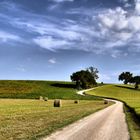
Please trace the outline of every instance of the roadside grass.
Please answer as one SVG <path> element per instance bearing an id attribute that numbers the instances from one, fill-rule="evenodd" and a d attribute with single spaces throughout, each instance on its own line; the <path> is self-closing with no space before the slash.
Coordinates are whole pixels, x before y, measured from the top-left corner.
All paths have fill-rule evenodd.
<path id="1" fill-rule="evenodd" d="M 102 100 L 95 100 L 91 101 L 87 100 L 81 100 L 78 104 L 74 104 L 74 100 L 62 100 L 62 105 L 64 105 L 60 108 L 54 108 L 53 105 L 53 100 L 50 100 L 46 102 L 44 101 L 28 99 L 0 99 L 0 140 L 17 140 L 22 139 L 31 140 L 38 139 L 41 137 L 49 134 L 56 130 L 56 129 L 64 127 L 64 126 L 73 122 L 96 111 L 104 108 L 110 105 L 112 103 L 106 104 L 108 105 L 104 104 Z"/>
<path id="2" fill-rule="evenodd" d="M 5 98 L 22 99 L 38 99 L 40 95 L 41 96 L 47 97 L 50 99 L 57 99 L 55 98 L 64 99 L 77 99 L 88 100 L 99 99 L 99 98 L 92 96 L 88 95 L 84 97 L 76 94 L 75 84 L 71 82 L 46 81 L 10 81 L 6 80 L 8 81 L 3 80 L 5 81 L 0 81 L 0 98 Z"/>
<path id="3" fill-rule="evenodd" d="M 126 118 L 128 123 L 130 133 L 131 137 L 132 140 L 140 140 L 140 89 L 136 90 L 134 88 L 132 85 L 107 85 L 103 86 L 87 92 L 88 94 L 93 95 L 104 97 L 112 98 L 120 100 L 124 102 L 125 102 L 127 107 L 125 107 Z"/>

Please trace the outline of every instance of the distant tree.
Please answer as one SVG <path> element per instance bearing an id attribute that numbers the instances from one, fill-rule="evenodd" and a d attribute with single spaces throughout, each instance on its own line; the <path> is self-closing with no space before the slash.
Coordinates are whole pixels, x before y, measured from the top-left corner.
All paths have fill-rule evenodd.
<path id="1" fill-rule="evenodd" d="M 88 68 L 87 67 L 87 71 L 89 71 L 92 75 L 94 78 L 94 79 L 98 79 L 99 78 L 98 73 L 99 73 L 98 69 L 91 66 Z"/>
<path id="2" fill-rule="evenodd" d="M 124 72 L 120 74 L 118 79 L 120 80 L 118 81 L 123 81 L 125 85 L 126 84 L 127 84 L 131 82 L 133 74 L 129 72 Z"/>
<path id="3" fill-rule="evenodd" d="M 92 72 L 90 72 L 87 70 L 80 70 L 82 71 L 78 71 L 74 73 L 70 76 L 72 81 L 77 83 L 76 84 L 77 89 L 80 89 L 82 87 L 83 88 L 87 88 L 96 84 L 96 81 L 94 77 L 91 73 Z"/>
<path id="4" fill-rule="evenodd" d="M 81 72 L 79 71 L 74 73 L 70 76 L 72 81 L 75 82 L 76 82 L 76 86 L 78 90 L 82 87 L 80 86 L 81 84 Z"/>
<path id="5" fill-rule="evenodd" d="M 134 84 L 135 82 L 135 80 L 133 76 L 129 81 L 130 84 Z"/>
<path id="6" fill-rule="evenodd" d="M 138 89 L 140 82 L 140 76 L 136 76 L 132 78 L 133 80 L 132 81 L 135 85 L 135 89 Z"/>

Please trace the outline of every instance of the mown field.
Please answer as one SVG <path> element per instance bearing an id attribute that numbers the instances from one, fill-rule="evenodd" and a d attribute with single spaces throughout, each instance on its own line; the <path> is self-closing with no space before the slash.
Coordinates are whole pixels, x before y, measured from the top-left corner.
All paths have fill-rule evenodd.
<path id="1" fill-rule="evenodd" d="M 121 100 L 125 102 L 129 107 L 133 108 L 140 120 L 140 89 L 136 90 L 135 91 L 134 86 L 130 85 L 124 86 L 126 85 L 106 85 L 101 87 L 94 89 L 96 90 L 89 91 L 88 94 L 99 96 L 112 98 Z M 127 110 L 126 112 L 127 118 L 128 123 L 131 135 L 133 140 L 140 140 L 140 125 L 139 121 L 137 121 L 135 117 L 131 112 L 132 111 Z"/>
<path id="2" fill-rule="evenodd" d="M 24 139 L 28 140 L 37 139 L 43 136 L 47 135 L 60 128 L 94 112 L 101 109 L 106 107 L 111 104 L 105 105 L 102 99 L 94 96 L 89 95 L 85 96 L 77 95 L 76 93 L 75 84 L 70 82 L 66 82 L 44 81 L 0 81 L 0 140 L 19 140 Z M 53 99 L 62 99 L 62 107 L 58 108 L 53 108 Z M 43 101 L 39 100 L 39 96 L 48 97 L 50 101 Z M 77 99 L 81 102 L 78 104 L 74 104 L 74 100 L 78 100 Z"/>
<path id="3" fill-rule="evenodd" d="M 23 99 L 38 99 L 40 95 L 41 96 L 47 97 L 50 99 L 57 99 L 55 98 L 64 99 L 89 99 L 87 100 L 98 99 L 92 96 L 88 96 L 84 97 L 76 94 L 75 84 L 71 82 L 65 82 L 47 81 L 0 81 L 0 98 L 4 98 Z"/>
<path id="4" fill-rule="evenodd" d="M 94 112 L 106 107 L 110 104 L 106 105 L 105 105 L 102 100 L 92 100 L 94 101 L 82 100 L 78 103 L 80 104 L 74 104 L 74 100 L 62 100 L 62 105 L 64 105 L 60 108 L 54 108 L 53 105 L 53 100 L 47 101 L 48 102 L 38 100 L 26 99 L 0 99 L 0 140 L 30 140 L 37 139 L 45 135 L 47 135 L 59 128 L 60 128 L 77 120 Z"/>

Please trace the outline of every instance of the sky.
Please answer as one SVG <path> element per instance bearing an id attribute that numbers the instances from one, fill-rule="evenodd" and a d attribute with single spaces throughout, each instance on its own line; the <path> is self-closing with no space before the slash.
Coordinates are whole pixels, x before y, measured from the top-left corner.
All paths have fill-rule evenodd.
<path id="1" fill-rule="evenodd" d="M 69 81 L 72 73 L 91 66 L 96 67 L 99 71 L 99 82 L 116 83 L 118 82 L 118 75 L 124 71 L 129 71 L 136 75 L 140 75 L 140 4 L 140 0 L 1 0 L 0 3 L 0 79 L 35 80 L 56 80 L 63 81 L 61 80 Z"/>

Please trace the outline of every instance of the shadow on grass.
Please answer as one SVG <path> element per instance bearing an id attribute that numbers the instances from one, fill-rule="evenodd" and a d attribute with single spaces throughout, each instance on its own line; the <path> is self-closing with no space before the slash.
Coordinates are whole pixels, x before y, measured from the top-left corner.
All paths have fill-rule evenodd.
<path id="1" fill-rule="evenodd" d="M 124 102 L 123 102 L 125 106 L 124 105 L 125 114 L 130 117 L 131 117 L 131 119 L 136 123 L 134 124 L 133 125 L 133 126 L 135 130 L 136 132 L 136 130 L 139 131 L 140 131 L 140 114 L 137 114 L 134 108 L 133 108 L 129 106 Z"/>
<path id="2" fill-rule="evenodd" d="M 129 89 L 137 91 L 140 91 L 140 89 L 135 89 L 134 87 L 130 87 L 124 86 L 114 85 L 117 87 Z"/>
<path id="3" fill-rule="evenodd" d="M 63 88 L 74 88 L 75 90 L 76 86 L 77 85 L 72 84 L 68 84 L 58 83 L 53 83 L 55 84 L 51 84 L 51 86 Z"/>

